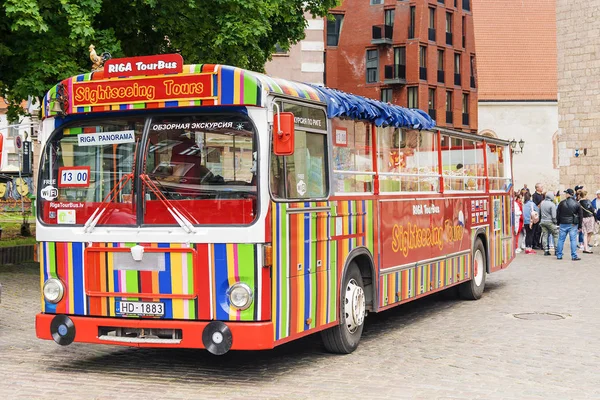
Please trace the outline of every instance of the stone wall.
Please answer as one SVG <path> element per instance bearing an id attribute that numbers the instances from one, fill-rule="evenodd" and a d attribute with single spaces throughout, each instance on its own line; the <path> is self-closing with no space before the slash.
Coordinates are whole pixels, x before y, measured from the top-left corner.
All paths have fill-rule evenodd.
<path id="1" fill-rule="evenodd" d="M 557 29 L 559 114 L 558 163 L 560 170 L 560 183 L 562 187 L 572 187 L 578 184 L 584 184 L 590 193 L 600 189 L 600 0 L 557 0 Z"/>

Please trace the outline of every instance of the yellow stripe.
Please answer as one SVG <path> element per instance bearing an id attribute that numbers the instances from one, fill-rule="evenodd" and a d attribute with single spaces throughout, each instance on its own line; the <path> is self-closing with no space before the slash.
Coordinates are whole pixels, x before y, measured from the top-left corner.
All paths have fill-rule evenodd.
<path id="1" fill-rule="evenodd" d="M 74 307 L 75 303 L 74 294 L 74 290 L 73 267 L 73 254 L 72 250 L 73 246 L 70 242 L 67 246 L 68 251 L 67 252 L 67 267 L 69 275 L 69 280 L 68 284 L 69 290 L 69 297 L 68 310 L 70 313 L 74 313 Z"/>
<path id="2" fill-rule="evenodd" d="M 107 268 L 108 280 L 108 292 L 115 292 L 114 266 L 113 252 L 108 252 L 108 264 Z M 110 296 L 109 301 L 109 316 L 116 316 L 115 307 L 115 298 Z M 105 307 L 105 303 L 103 300 L 102 303 L 103 308 Z M 110 243 L 108 247 L 114 247 Z"/>
<path id="3" fill-rule="evenodd" d="M 182 294 L 183 292 L 182 261 L 180 254 L 172 252 L 169 255 L 171 259 L 171 294 Z M 173 299 L 172 302 L 173 314 L 173 318 L 178 319 L 184 319 L 183 304 L 183 300 L 179 299 Z M 170 248 L 179 248 L 182 246 L 179 244 L 171 244 Z"/>
<path id="4" fill-rule="evenodd" d="M 40 242 L 38 247 L 40 256 L 40 296 L 42 312 L 45 312 L 45 302 L 43 294 L 44 276 L 44 272 L 46 257 L 45 249 L 46 247 L 46 243 L 44 242 Z"/>
<path id="5" fill-rule="evenodd" d="M 234 72 L 234 83 L 233 81 L 234 87 L 234 102 L 240 102 L 241 90 L 240 83 L 241 70 L 239 69 L 235 69 Z"/>

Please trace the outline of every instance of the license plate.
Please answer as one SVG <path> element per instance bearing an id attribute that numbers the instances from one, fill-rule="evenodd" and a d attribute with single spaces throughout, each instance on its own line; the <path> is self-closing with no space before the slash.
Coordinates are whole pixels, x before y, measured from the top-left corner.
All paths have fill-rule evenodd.
<path id="1" fill-rule="evenodd" d="M 140 302 L 122 301 L 118 301 L 116 305 L 116 313 L 124 315 L 151 316 L 164 316 L 164 303 L 160 302 Z"/>

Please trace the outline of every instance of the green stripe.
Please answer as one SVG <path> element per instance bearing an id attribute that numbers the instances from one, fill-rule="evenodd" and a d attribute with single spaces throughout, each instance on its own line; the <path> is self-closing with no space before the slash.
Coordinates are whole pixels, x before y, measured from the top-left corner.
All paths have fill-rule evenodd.
<path id="1" fill-rule="evenodd" d="M 144 103 L 135 103 L 137 104 L 133 104 L 133 109 L 142 109 L 146 108 L 146 104 Z"/>
<path id="2" fill-rule="evenodd" d="M 280 277 L 281 286 L 281 290 L 280 294 L 281 298 L 280 319 L 281 317 L 279 337 L 282 338 L 289 336 L 289 322 L 288 318 L 289 308 L 290 307 L 289 302 L 287 286 L 289 278 L 288 273 L 289 275 L 287 240 L 288 235 L 287 226 L 287 204 L 281 204 L 277 206 L 280 207 L 280 230 L 281 234 L 278 238 L 279 246 L 280 246 L 281 262 L 278 273 Z"/>
<path id="3" fill-rule="evenodd" d="M 255 78 L 248 74 L 244 74 L 243 86 L 244 96 L 243 100 L 245 104 L 255 104 L 257 99 L 258 87 Z"/>
<path id="4" fill-rule="evenodd" d="M 245 283 L 256 291 L 256 283 L 254 277 L 255 270 L 254 255 L 254 245 L 250 244 L 237 244 L 238 260 L 238 268 L 240 281 Z M 254 320 L 254 314 L 255 304 L 254 300 L 249 308 L 241 312 L 241 320 L 247 321 Z M 256 299 L 259 294 L 254 291 L 254 299 Z"/>
<path id="5" fill-rule="evenodd" d="M 54 278 L 57 278 L 56 263 L 56 244 L 55 242 L 51 242 L 49 243 L 48 244 L 48 250 L 47 259 L 49 264 L 50 276 Z"/>
<path id="6" fill-rule="evenodd" d="M 388 276 L 390 275 L 384 275 L 383 280 L 383 284 L 384 302 L 384 306 L 388 304 L 389 303 L 388 294 Z"/>
<path id="7" fill-rule="evenodd" d="M 138 293 L 139 291 L 139 284 L 138 271 L 125 271 L 126 281 L 126 291 L 129 293 Z M 137 300 L 139 298 L 131 298 L 130 296 L 130 300 L 131 299 Z"/>
<path id="8" fill-rule="evenodd" d="M 192 253 L 187 253 L 187 268 L 188 282 L 187 293 L 190 294 L 194 293 L 194 282 L 196 278 L 194 274 L 193 261 L 193 257 Z M 190 319 L 197 319 L 196 309 L 194 300 L 188 300 L 189 303 Z"/>
<path id="9" fill-rule="evenodd" d="M 367 247 L 374 256 L 374 244 L 373 221 L 373 201 L 366 201 L 366 213 L 367 211 L 366 220 L 366 243 Z"/>

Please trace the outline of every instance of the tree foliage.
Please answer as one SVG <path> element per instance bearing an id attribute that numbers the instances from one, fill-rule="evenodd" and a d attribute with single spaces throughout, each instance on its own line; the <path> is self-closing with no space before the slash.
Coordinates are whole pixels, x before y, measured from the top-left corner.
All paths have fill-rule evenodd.
<path id="1" fill-rule="evenodd" d="M 338 0 L 0 0 L 0 95 L 9 101 L 9 119 L 14 120 L 19 109 L 18 105 L 30 95 L 40 98 L 50 87 L 66 77 L 90 71 L 88 46 L 94 44 L 98 54 L 107 51 L 114 57 L 123 57 L 180 52 L 187 63 L 221 63 L 262 71 L 266 61 L 270 59 L 277 43 L 285 50 L 304 37 L 305 20 L 304 13 L 308 12 L 315 16 L 326 16 L 329 9 L 337 5 Z"/>

